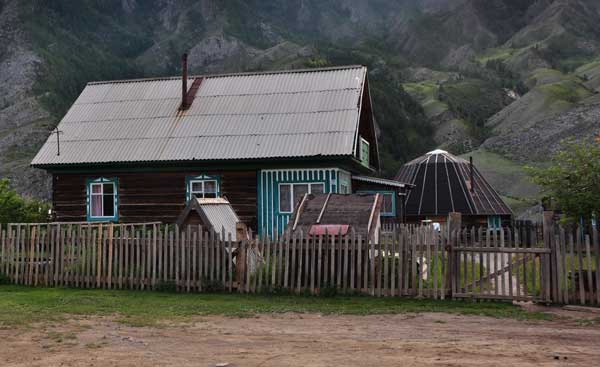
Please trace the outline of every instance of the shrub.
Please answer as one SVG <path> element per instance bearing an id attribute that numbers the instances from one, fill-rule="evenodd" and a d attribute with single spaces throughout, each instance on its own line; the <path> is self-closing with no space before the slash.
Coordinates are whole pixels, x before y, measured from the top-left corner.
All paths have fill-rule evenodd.
<path id="1" fill-rule="evenodd" d="M 10 188 L 8 179 L 0 179 L 0 223 L 21 222 L 19 223 L 38 222 L 43 222 L 47 221 L 47 216 L 49 205 L 39 200 L 21 197 L 15 190 Z"/>

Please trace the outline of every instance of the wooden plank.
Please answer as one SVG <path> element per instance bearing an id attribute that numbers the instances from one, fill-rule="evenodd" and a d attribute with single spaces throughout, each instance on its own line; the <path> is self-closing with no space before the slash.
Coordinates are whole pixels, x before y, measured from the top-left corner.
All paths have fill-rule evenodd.
<path id="1" fill-rule="evenodd" d="M 418 288 L 418 283 L 417 264 L 417 240 L 418 234 L 413 232 L 410 236 L 410 241 L 409 245 L 412 245 L 411 256 L 411 285 L 411 295 L 417 296 Z"/>
<path id="2" fill-rule="evenodd" d="M 312 236 L 312 240 L 310 246 L 310 291 L 313 296 L 315 293 L 315 280 L 316 270 L 315 266 L 316 256 L 315 257 L 316 250 L 317 236 Z"/>
<path id="3" fill-rule="evenodd" d="M 362 239 L 361 235 L 358 235 L 357 240 L 357 276 L 357 287 L 360 292 L 363 288 L 366 288 L 366 282 L 364 286 L 363 284 L 363 279 L 366 279 L 366 272 L 364 272 L 363 267 L 363 256 Z"/>
<path id="4" fill-rule="evenodd" d="M 272 260 L 271 265 L 272 263 L 271 274 L 271 280 L 270 284 L 272 288 L 274 288 L 276 284 L 276 277 L 278 269 L 278 256 L 279 242 L 277 237 L 276 236 L 273 240 L 272 249 Z"/>
<path id="5" fill-rule="evenodd" d="M 441 291 L 440 295 L 442 300 L 444 300 L 446 296 L 446 286 L 447 288 L 446 279 L 446 268 L 448 267 L 447 260 L 446 251 L 446 247 L 448 243 L 447 233 L 445 230 L 440 234 L 441 240 L 440 256 L 441 264 L 442 269 L 440 274 L 441 280 Z"/>
<path id="6" fill-rule="evenodd" d="M 191 226 L 187 226 L 186 239 L 184 243 L 184 259 L 185 269 L 184 267 L 185 273 L 185 288 L 188 294 L 191 290 L 191 280 L 192 282 L 191 273 L 191 249 L 193 242 L 193 236 L 191 232 Z M 218 261 L 217 264 L 218 266 Z"/>
<path id="7" fill-rule="evenodd" d="M 307 233 L 306 245 L 304 253 L 304 286 L 305 290 L 308 290 L 310 286 L 310 252 L 312 248 L 312 241 L 314 237 L 313 235 L 312 238 Z"/>
<path id="8" fill-rule="evenodd" d="M 283 280 L 284 260 L 283 262 L 284 255 L 285 237 L 286 236 L 283 235 L 279 236 L 278 247 L 278 256 L 277 277 L 276 283 L 278 287 L 283 287 Z"/>
<path id="9" fill-rule="evenodd" d="M 566 242 L 565 230 L 561 226 L 560 231 L 559 243 L 561 254 L 561 265 L 562 279 L 561 283 L 562 297 L 563 303 L 568 304 L 569 302 L 569 283 L 568 260 L 568 254 Z"/>
<path id="10" fill-rule="evenodd" d="M 592 237 L 594 245 L 595 257 L 596 264 L 595 271 L 596 286 L 595 290 L 596 294 L 596 304 L 600 306 L 600 241 L 598 233 L 598 228 L 596 225 L 596 228 L 592 228 Z"/>
<path id="11" fill-rule="evenodd" d="M 389 264 L 389 238 L 385 238 L 388 236 L 383 236 L 385 237 L 380 237 L 380 242 L 382 238 L 384 239 L 383 252 L 380 256 L 383 255 L 383 283 L 382 296 L 390 296 L 388 285 L 389 278 L 388 280 Z"/>
<path id="12" fill-rule="evenodd" d="M 189 276 L 191 283 L 190 288 L 195 291 L 198 291 L 197 270 L 197 261 L 198 257 L 197 253 L 198 235 L 201 235 L 201 232 L 194 231 L 192 235 L 191 250 L 190 248 L 191 253 L 190 257 L 191 265 L 191 272 Z"/>
<path id="13" fill-rule="evenodd" d="M 375 250 L 376 246 L 373 240 L 374 239 L 369 238 L 368 240 L 370 244 L 370 252 L 369 256 L 370 270 L 370 294 L 371 296 L 375 296 L 376 292 L 376 285 L 377 287 L 376 280 L 375 258 Z"/>
<path id="14" fill-rule="evenodd" d="M 349 284 L 348 285 L 349 269 L 349 239 L 348 234 L 344 236 L 343 260 L 343 268 L 342 281 L 343 293 L 347 293 L 348 288 Z"/>
<path id="15" fill-rule="evenodd" d="M 228 265 L 229 286 L 229 292 L 232 292 L 233 284 L 233 261 L 232 257 L 233 255 L 232 238 L 232 234 L 228 232 L 228 261 L 229 267 Z"/>
<path id="16" fill-rule="evenodd" d="M 103 233 L 102 224 L 99 224 L 98 227 L 97 231 L 96 256 L 96 288 L 100 288 L 101 287 L 102 261 L 102 235 Z"/>
<path id="17" fill-rule="evenodd" d="M 405 287 L 407 276 L 407 272 L 404 259 L 405 259 L 405 229 L 403 228 L 398 234 L 398 271 L 398 296 L 403 296 L 406 291 L 406 285 Z"/>
<path id="18" fill-rule="evenodd" d="M 224 227 L 222 231 L 222 236 L 220 240 L 219 250 L 220 254 L 221 264 L 221 283 L 225 288 L 227 285 L 227 235 Z M 261 255 L 263 253 L 258 253 Z"/>
<path id="19" fill-rule="evenodd" d="M 350 256 L 350 291 L 353 295 L 355 292 L 356 268 L 356 235 L 354 227 L 351 232 Z M 321 252 L 321 243 L 319 243 L 319 262 L 320 264 Z"/>
<path id="20" fill-rule="evenodd" d="M 576 248 L 578 263 L 579 289 L 580 303 L 585 306 L 585 294 L 583 274 L 582 267 L 583 269 L 583 256 L 582 258 L 583 247 L 581 241 L 581 229 L 579 226 L 576 233 Z"/>
<path id="21" fill-rule="evenodd" d="M 508 260 L 508 264 L 505 265 L 508 267 L 508 295 L 513 298 L 513 269 L 512 271 L 513 265 L 513 259 L 512 254 L 507 254 Z M 506 235 L 509 249 L 510 248 L 514 248 L 514 245 L 512 239 L 512 233 L 510 230 L 510 228 L 506 228 Z"/>
<path id="22" fill-rule="evenodd" d="M 323 236 L 319 235 L 318 239 L 317 260 L 317 273 L 316 286 L 319 291 L 319 293 L 322 287 L 322 270 L 323 262 L 322 264 L 323 244 Z"/>
<path id="23" fill-rule="evenodd" d="M 248 257 L 248 253 L 251 247 L 251 244 L 246 242 L 247 241 L 243 241 L 246 255 L 245 257 L 246 261 L 245 272 L 246 270 L 245 283 L 245 292 L 249 294 L 250 278 L 250 269 L 251 267 L 247 265 Z M 273 254 L 276 256 L 276 248 L 273 250 L 275 250 Z M 274 264 L 276 259 L 274 257 Z M 275 275 L 273 271 L 273 273 L 273 278 Z"/>
<path id="24" fill-rule="evenodd" d="M 198 232 L 198 287 L 199 291 L 203 291 L 204 286 L 205 274 L 205 262 L 206 258 L 204 249 L 205 247 L 205 235 L 202 226 L 199 225 L 197 230 Z M 232 255 L 230 253 L 230 258 Z"/>
<path id="25" fill-rule="evenodd" d="M 588 291 L 589 289 L 588 296 L 588 300 L 592 305 L 595 301 L 594 296 L 594 288 L 592 270 L 592 259 L 591 246 L 590 237 L 587 233 L 585 236 L 585 246 L 587 265 L 587 273 Z"/>
<path id="26" fill-rule="evenodd" d="M 337 241 L 335 246 L 336 248 L 336 268 L 337 276 L 335 285 L 339 291 L 342 287 L 342 281 L 341 276 L 342 278 L 343 262 L 343 237 L 340 232 L 337 236 Z"/>
<path id="27" fill-rule="evenodd" d="M 420 248 L 416 249 L 417 254 L 417 258 L 419 262 L 418 272 L 417 276 L 418 284 L 418 293 L 417 297 L 422 299 L 423 295 L 423 274 L 424 274 L 423 270 L 425 266 L 425 251 L 422 245 L 426 243 L 426 237 L 427 231 L 422 227 L 417 230 L 416 236 L 417 236 L 418 245 L 421 245 Z"/>
<path id="28" fill-rule="evenodd" d="M 181 239 L 183 235 L 180 231 L 179 226 L 175 224 L 174 233 L 174 259 L 173 257 L 174 276 L 175 284 L 178 291 L 180 291 L 180 285 L 181 287 L 180 278 L 180 270 L 181 248 Z"/>
<path id="29" fill-rule="evenodd" d="M 114 227 L 113 223 L 110 223 L 108 229 L 108 253 L 107 276 L 107 288 L 110 289 L 112 288 L 112 278 L 113 262 L 114 240 Z"/>
<path id="30" fill-rule="evenodd" d="M 330 274 L 330 286 L 334 288 L 336 283 L 335 278 L 335 249 L 336 239 L 335 241 L 336 236 L 335 234 L 331 234 L 330 239 L 331 239 L 330 246 L 330 268 L 329 266 Z"/>

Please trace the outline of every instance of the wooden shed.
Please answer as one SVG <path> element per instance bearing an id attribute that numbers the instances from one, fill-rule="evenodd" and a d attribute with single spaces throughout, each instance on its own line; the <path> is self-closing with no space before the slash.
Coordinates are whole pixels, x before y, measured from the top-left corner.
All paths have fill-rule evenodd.
<path id="1" fill-rule="evenodd" d="M 191 226 L 194 228 L 202 227 L 204 232 L 215 231 L 222 240 L 227 240 L 230 233 L 233 241 L 237 241 L 239 236 L 237 232 L 244 229 L 239 226 L 244 226 L 237 215 L 232 206 L 226 198 L 212 198 L 208 199 L 196 198 L 192 198 L 188 203 L 178 218 L 176 223 L 181 227 Z"/>
<path id="2" fill-rule="evenodd" d="M 298 205 L 290 222 L 289 230 L 293 232 L 298 231 L 311 235 L 339 234 L 343 236 L 353 232 L 365 239 L 378 241 L 378 233 L 381 226 L 380 212 L 383 200 L 380 194 L 363 193 L 365 194 L 307 194 Z"/>

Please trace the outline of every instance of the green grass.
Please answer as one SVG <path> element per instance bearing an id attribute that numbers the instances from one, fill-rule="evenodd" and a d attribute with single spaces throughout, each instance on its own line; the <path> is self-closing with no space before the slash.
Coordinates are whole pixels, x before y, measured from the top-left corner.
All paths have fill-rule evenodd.
<path id="1" fill-rule="evenodd" d="M 519 50 L 510 48 L 495 48 L 487 50 L 482 56 L 477 57 L 477 61 L 482 65 L 485 65 L 489 61 L 494 60 L 498 60 L 503 61 L 507 60 L 515 54 Z"/>
<path id="2" fill-rule="evenodd" d="M 527 283 L 528 292 L 531 293 L 534 289 L 536 295 L 540 295 L 541 290 L 540 283 L 540 259 L 536 258 L 535 260 L 531 260 L 526 263 Z M 583 264 L 580 265 L 577 255 L 572 256 L 567 255 L 565 259 L 567 272 L 577 272 L 581 268 L 582 272 L 587 272 L 590 260 L 591 260 L 591 266 L 589 270 L 596 271 L 597 258 L 593 256 L 589 259 L 587 256 L 582 256 L 582 260 Z M 578 292 L 579 288 L 579 284 L 575 282 L 575 278 L 568 278 L 568 288 L 570 292 Z M 521 268 L 520 280 L 522 286 L 525 282 Z M 533 279 L 535 275 L 535 286 L 534 288 Z"/>
<path id="3" fill-rule="evenodd" d="M 62 289 L 58 288 L 31 288 L 16 286 L 0 286 L 0 327 L 26 326 L 38 322 L 59 322 L 71 316 L 91 316 L 114 315 L 117 321 L 134 326 L 152 326 L 171 321 L 184 321 L 194 316 L 213 315 L 222 315 L 230 317 L 251 317 L 258 314 L 283 313 L 289 312 L 355 315 L 389 314 L 431 312 L 441 312 L 458 314 L 523 319 L 549 319 L 549 315 L 542 313 L 531 313 L 509 303 L 425 300 L 394 298 L 377 298 L 364 296 L 346 297 L 273 296 L 263 295 L 219 294 L 171 294 L 154 292 Z"/>

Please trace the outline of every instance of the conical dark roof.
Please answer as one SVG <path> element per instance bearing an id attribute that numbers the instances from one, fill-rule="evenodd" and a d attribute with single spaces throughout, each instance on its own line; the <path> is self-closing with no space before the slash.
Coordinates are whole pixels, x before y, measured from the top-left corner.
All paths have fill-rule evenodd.
<path id="1" fill-rule="evenodd" d="M 460 212 L 466 215 L 513 215 L 511 210 L 492 187 L 475 167 L 473 167 L 473 186 L 471 190 L 471 181 L 470 162 L 442 150 L 435 150 L 404 165 L 397 174 L 396 180 L 409 183 L 415 185 L 407 197 L 406 210 L 407 215 L 432 216 L 446 215 L 450 212 Z"/>

